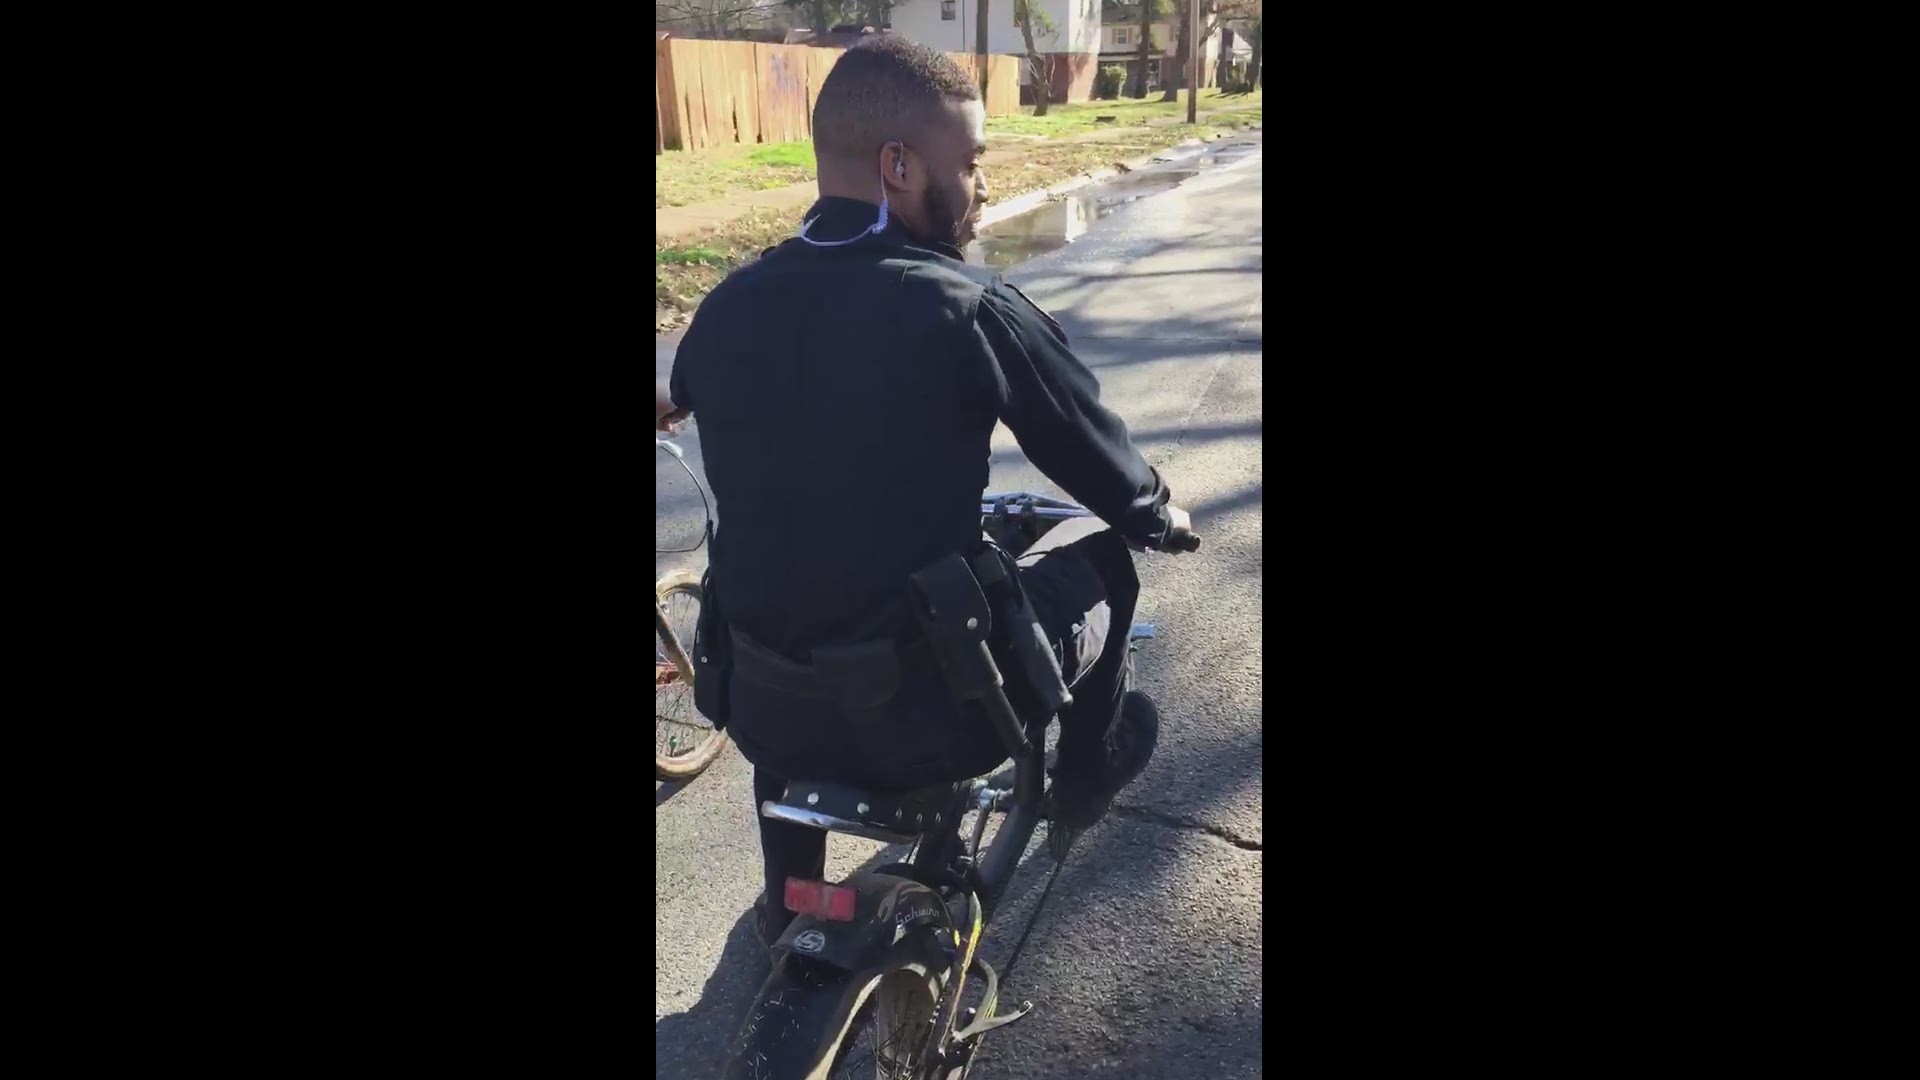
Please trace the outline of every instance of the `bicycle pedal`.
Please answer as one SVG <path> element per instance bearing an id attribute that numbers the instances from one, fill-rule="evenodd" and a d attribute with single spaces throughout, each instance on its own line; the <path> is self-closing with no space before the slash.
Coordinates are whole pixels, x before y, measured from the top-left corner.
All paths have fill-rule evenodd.
<path id="1" fill-rule="evenodd" d="M 977 1042 L 956 1043 L 935 1059 L 933 1076 L 941 1080 L 967 1080 L 976 1050 L 981 1044 Z"/>

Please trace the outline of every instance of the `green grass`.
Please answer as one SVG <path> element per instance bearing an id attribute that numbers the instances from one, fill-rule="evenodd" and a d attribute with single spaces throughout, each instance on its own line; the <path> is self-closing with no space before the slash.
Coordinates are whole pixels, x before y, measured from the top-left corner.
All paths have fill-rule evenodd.
<path id="1" fill-rule="evenodd" d="M 702 245 L 684 245 L 656 249 L 656 265 L 703 265 L 722 261 L 726 257 L 720 252 Z"/>
<path id="2" fill-rule="evenodd" d="M 780 167 L 801 168 L 811 174 L 816 163 L 811 141 L 794 141 L 754 146 L 746 155 L 726 163 L 732 168 Z"/>
<path id="3" fill-rule="evenodd" d="M 655 157 L 656 208 L 682 206 L 724 199 L 747 192 L 780 188 L 812 180 L 815 174 L 813 150 L 810 140 L 756 145 L 734 144 L 697 152 L 670 151 Z"/>
<path id="4" fill-rule="evenodd" d="M 1045 117 L 1032 116 L 1030 106 L 1017 116 L 988 118 L 986 126 L 988 133 L 1051 136 L 1070 135 L 1114 128 L 1154 125 L 1160 123 L 1184 121 L 1187 105 L 1184 92 L 1176 102 L 1162 102 L 1157 90 L 1140 101 L 1124 97 L 1118 100 L 1053 104 Z M 1260 91 L 1242 95 L 1223 96 L 1217 87 L 1200 90 L 1199 107 L 1201 112 L 1224 110 L 1242 111 L 1259 109 L 1262 99 Z M 1114 121 L 1102 123 L 1095 119 L 1100 116 L 1115 116 Z"/>

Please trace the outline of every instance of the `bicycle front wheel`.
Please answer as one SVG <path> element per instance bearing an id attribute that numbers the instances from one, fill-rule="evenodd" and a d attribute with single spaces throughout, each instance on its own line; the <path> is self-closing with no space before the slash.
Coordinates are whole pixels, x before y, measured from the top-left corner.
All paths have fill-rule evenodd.
<path id="1" fill-rule="evenodd" d="M 663 577 L 656 583 L 656 600 L 665 619 L 656 623 L 655 701 L 656 705 L 656 780 L 687 780 L 702 773 L 725 748 L 728 738 L 696 710 L 693 692 L 694 672 L 686 654 L 693 646 L 694 631 L 702 600 L 699 575 L 693 570 L 678 570 Z"/>

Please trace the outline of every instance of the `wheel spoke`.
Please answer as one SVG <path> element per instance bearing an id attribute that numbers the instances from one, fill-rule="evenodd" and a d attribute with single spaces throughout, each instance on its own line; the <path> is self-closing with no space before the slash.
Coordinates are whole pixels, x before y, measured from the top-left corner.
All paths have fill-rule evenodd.
<path id="1" fill-rule="evenodd" d="M 672 758 L 696 755 L 716 734 L 715 728 L 697 711 L 693 700 L 691 676 L 670 659 L 666 644 L 656 634 L 655 688 L 656 755 Z M 699 598 L 696 591 L 676 586 L 661 602 L 667 625 L 682 653 L 691 652 L 699 610 Z"/>
<path id="2" fill-rule="evenodd" d="M 832 1071 L 835 1080 L 909 1080 L 924 1063 L 932 1005 L 927 999 L 922 987 L 909 988 L 896 984 L 894 996 L 885 999 L 886 988 L 879 989 L 854 1023 Z M 892 1030 L 882 1032 L 881 1025 L 891 1016 Z M 894 1007 L 882 1008 L 882 1000 L 889 1001 Z"/>

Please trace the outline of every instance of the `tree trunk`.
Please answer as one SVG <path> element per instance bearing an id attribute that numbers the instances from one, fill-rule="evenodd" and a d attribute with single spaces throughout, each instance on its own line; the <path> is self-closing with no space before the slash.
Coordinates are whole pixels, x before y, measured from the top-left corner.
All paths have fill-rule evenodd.
<path id="1" fill-rule="evenodd" d="M 1191 33 L 1191 11 L 1185 6 L 1198 0 L 1176 0 L 1175 18 L 1177 23 L 1177 46 L 1174 68 L 1176 73 L 1169 75 L 1165 72 L 1163 62 L 1163 81 L 1165 88 L 1162 102 L 1173 102 L 1178 100 L 1178 93 L 1185 85 Z"/>
<path id="2" fill-rule="evenodd" d="M 1047 77 L 1050 73 L 1035 46 L 1032 31 L 1032 19 L 1028 0 L 1016 0 L 1015 15 L 1022 34 L 1027 54 L 1035 107 L 1034 116 L 1046 116 L 1048 109 L 1049 81 Z"/>
<path id="3" fill-rule="evenodd" d="M 1147 76 L 1152 48 L 1151 16 L 1154 6 L 1154 0 L 1140 0 L 1139 38 L 1136 79 L 1130 97 L 1143 100 L 1147 92 Z"/>
<path id="4" fill-rule="evenodd" d="M 828 16 L 826 0 L 811 0 L 812 27 L 818 40 L 828 33 Z"/>
<path id="5" fill-rule="evenodd" d="M 1221 89 L 1222 93 L 1226 92 L 1230 75 L 1231 47 L 1234 41 L 1234 32 L 1230 29 L 1223 29 L 1221 33 L 1220 53 L 1217 59 L 1215 81 L 1217 87 Z"/>
<path id="6" fill-rule="evenodd" d="M 1248 36 L 1251 52 L 1246 80 L 1246 86 L 1249 91 L 1258 88 L 1262 65 L 1263 51 L 1263 27 L 1261 23 L 1255 22 L 1252 32 Z"/>

